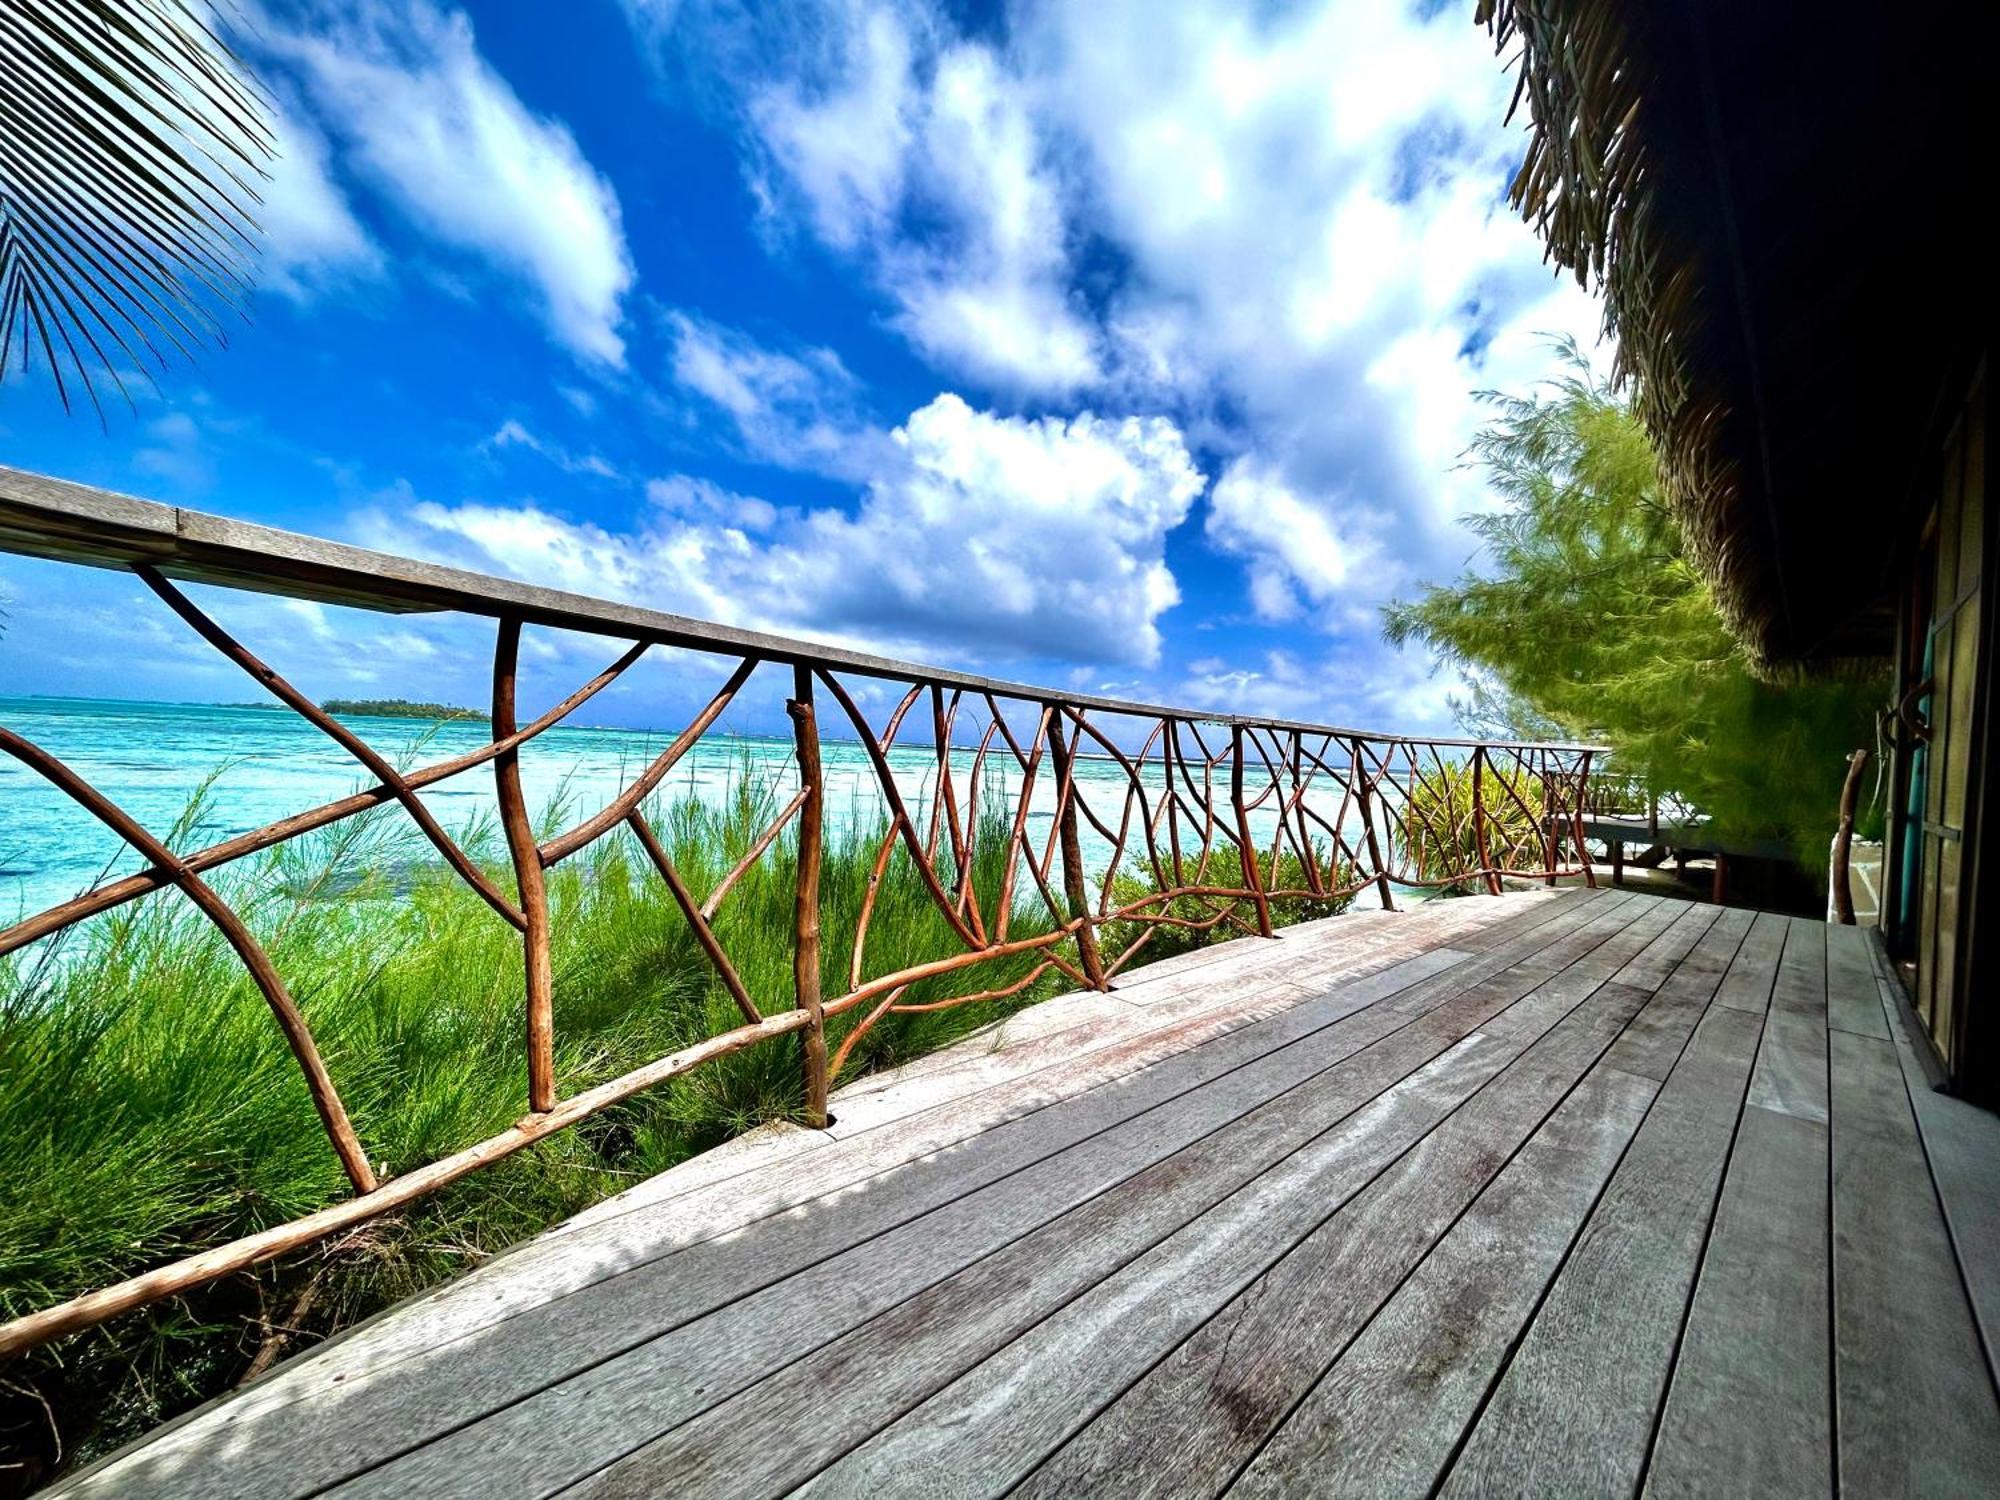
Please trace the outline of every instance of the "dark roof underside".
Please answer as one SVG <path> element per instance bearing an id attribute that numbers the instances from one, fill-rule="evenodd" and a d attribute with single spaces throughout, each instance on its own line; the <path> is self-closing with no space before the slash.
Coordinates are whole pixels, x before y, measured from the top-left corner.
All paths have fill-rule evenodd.
<path id="1" fill-rule="evenodd" d="M 1948 393 L 1960 393 L 1991 333 L 1995 172 L 1983 110 L 1989 106 L 1994 33 L 1991 6 L 1783 5 L 1766 0 L 1485 0 L 1481 11 L 1520 66 L 1534 133 L 1515 197 L 1558 261 L 1602 287 L 1639 404 L 1660 449 L 1668 494 L 1721 605 L 1755 656 L 1769 665 L 1886 651 L 1892 582 L 1932 498 L 1922 486 Z"/>

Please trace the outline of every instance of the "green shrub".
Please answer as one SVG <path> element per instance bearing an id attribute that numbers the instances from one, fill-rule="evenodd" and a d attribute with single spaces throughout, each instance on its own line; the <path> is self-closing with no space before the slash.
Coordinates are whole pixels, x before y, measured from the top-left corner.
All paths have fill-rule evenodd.
<path id="1" fill-rule="evenodd" d="M 1462 895 L 1487 890 L 1485 878 L 1475 873 L 1484 867 L 1473 816 L 1474 776 L 1471 765 L 1447 762 L 1411 782 L 1405 803 L 1396 814 L 1393 834 L 1399 855 L 1419 882 L 1436 883 L 1441 895 Z M 1539 868 L 1542 864 L 1540 816 L 1544 791 L 1540 778 L 1521 771 L 1488 765 L 1480 778 L 1479 799 L 1485 813 L 1488 854 L 1496 868 Z"/>

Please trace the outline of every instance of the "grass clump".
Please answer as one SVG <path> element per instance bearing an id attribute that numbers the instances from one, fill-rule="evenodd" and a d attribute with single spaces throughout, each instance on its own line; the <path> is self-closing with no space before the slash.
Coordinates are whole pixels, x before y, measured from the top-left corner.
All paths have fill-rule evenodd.
<path id="1" fill-rule="evenodd" d="M 178 894 L 163 891 L 89 921 L 34 956 L 0 960 L 0 1313 L 10 1318 L 344 1198 L 347 1186 L 269 1011 L 220 935 Z M 33 1485 L 235 1385 L 264 1363 L 474 1265 L 484 1257 L 752 1125 L 796 1114 L 803 1100 L 798 1045 L 787 1037 L 714 1061 L 409 1206 L 300 1253 L 124 1317 L 15 1361 L 0 1384 L 0 1487 Z M 525 1111 L 521 960 L 517 935 L 441 865 L 393 807 L 336 825 L 219 872 L 214 881 L 266 945 L 302 1008 L 372 1160 L 392 1173 L 409 1170 L 504 1129 Z M 607 839 L 551 870 L 558 1081 L 571 1094 L 741 1022 L 645 855 L 622 836 Z M 788 831 L 736 885 L 715 921 L 723 945 L 767 1015 L 791 1006 L 795 842 Z M 725 807 L 687 798 L 653 806 L 648 815 L 698 900 L 738 861 L 775 811 L 773 790 L 745 770 Z M 899 855 L 886 873 L 869 930 L 868 973 L 885 973 L 961 951 L 912 866 Z M 863 815 L 829 838 L 821 878 L 826 994 L 845 992 L 848 955 L 882 825 Z M 1061 987 L 1053 974 L 1008 999 L 924 1014 L 886 1016 L 856 1047 L 844 1077 L 920 1055 Z M 911 1002 L 1012 983 L 1035 962 L 1025 953 L 912 987 Z M 978 833 L 977 888 L 998 890 L 1007 828 L 996 811 Z M 505 886 L 509 878 L 496 828 L 475 822 L 460 841 Z M 1023 903 L 1012 936 L 1048 931 L 1047 915 Z M 834 1047 L 860 1011 L 828 1023 Z M 201 821 L 199 799 L 178 836 Z M 549 810 L 545 835 L 569 818 Z"/>
<path id="2" fill-rule="evenodd" d="M 1486 877 L 1479 873 L 1487 863 L 1479 847 L 1474 809 L 1475 777 L 1470 763 L 1446 762 L 1412 780 L 1406 804 L 1397 812 L 1394 834 L 1417 880 L 1437 884 L 1439 895 L 1452 896 L 1486 891 Z M 1479 779 L 1477 795 L 1486 823 L 1486 853 L 1497 868 L 1512 868 L 1523 863 L 1539 868 L 1543 860 L 1540 812 L 1545 791 L 1540 776 L 1488 765 Z"/>

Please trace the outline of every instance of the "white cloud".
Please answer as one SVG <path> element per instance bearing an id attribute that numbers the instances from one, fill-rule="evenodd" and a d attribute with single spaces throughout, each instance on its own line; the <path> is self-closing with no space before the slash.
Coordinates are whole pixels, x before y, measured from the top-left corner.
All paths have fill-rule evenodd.
<path id="1" fill-rule="evenodd" d="M 273 108 L 277 156 L 270 168 L 270 180 L 258 187 L 263 201 L 256 216 L 267 237 L 259 263 L 261 285 L 301 303 L 341 283 L 377 278 L 383 272 L 383 256 L 356 217 L 346 197 L 330 173 L 325 139 L 292 110 Z"/>
<path id="2" fill-rule="evenodd" d="M 822 237 L 837 248 L 850 249 L 889 230 L 907 178 L 906 159 L 916 132 L 910 118 L 917 108 L 912 73 L 915 61 L 914 42 L 900 16 L 885 8 L 852 16 L 836 83 L 814 92 L 801 80 L 774 84 L 751 101 L 751 114 L 776 165 L 796 183 Z"/>
<path id="3" fill-rule="evenodd" d="M 1252 600 L 1258 616 L 1272 621 L 1297 618 L 1307 604 L 1321 612 L 1349 587 L 1357 566 L 1366 563 L 1377 550 L 1372 542 L 1341 530 L 1334 517 L 1335 504 L 1329 498 L 1301 496 L 1255 459 L 1239 458 L 1229 464 L 1211 492 L 1205 533 L 1220 550 L 1247 560 Z"/>
<path id="4" fill-rule="evenodd" d="M 182 498 L 203 494 L 214 482 L 214 466 L 200 427 L 186 411 L 174 410 L 145 422 L 145 444 L 134 452 L 131 463 L 134 470 L 167 486 Z"/>
<path id="5" fill-rule="evenodd" d="M 509 418 L 480 446 L 489 452 L 517 448 L 533 453 L 567 473 L 609 479 L 620 477 L 616 468 L 598 453 L 577 453 L 561 445 L 541 438 L 516 419 Z"/>
<path id="6" fill-rule="evenodd" d="M 741 332 L 682 312 L 671 312 L 667 319 L 674 341 L 673 374 L 677 383 L 727 415 L 749 456 L 779 466 L 860 480 L 878 472 L 889 458 L 887 434 L 869 422 L 862 410 L 860 386 L 832 350 L 818 347 L 791 354 L 766 348 Z"/>
<path id="7" fill-rule="evenodd" d="M 946 651 L 954 660 L 1035 657 L 1151 665 L 1160 654 L 1159 618 L 1180 596 L 1164 558 L 1165 535 L 1183 521 L 1203 482 L 1176 427 L 1163 419 L 1025 419 L 977 411 L 945 394 L 917 411 L 892 436 L 897 461 L 870 485 L 857 510 L 785 510 L 684 477 L 650 485 L 654 507 L 636 532 L 623 534 L 530 508 L 397 501 L 360 518 L 357 529 L 372 544 L 703 617 L 904 651 Z"/>
<path id="8" fill-rule="evenodd" d="M 705 480 L 685 475 L 676 475 L 647 481 L 646 492 L 648 500 L 663 512 L 713 521 L 744 532 L 767 532 L 776 525 L 781 515 L 779 508 L 760 498 L 741 494 Z"/>
<path id="9" fill-rule="evenodd" d="M 1549 368 L 1540 333 L 1595 337 L 1596 305 L 1544 265 L 1540 243 L 1503 202 L 1522 136 L 1503 127 L 1511 82 L 1486 33 L 1457 8 L 1324 0 L 1272 7 L 1221 0 L 1100 0 L 1088 6 L 1021 3 L 975 37 L 929 0 L 830 0 L 766 26 L 755 11 L 718 21 L 715 6 L 679 6 L 670 43 L 693 59 L 726 56 L 747 122 L 745 157 L 774 211 L 859 259 L 896 307 L 891 322 L 932 363 L 1009 395 L 1170 413 L 1191 436 L 1232 456 L 1282 510 L 1299 546 L 1279 536 L 1270 510 L 1231 503 L 1245 492 L 1222 489 L 1204 531 L 1215 548 L 1240 559 L 1258 612 L 1276 616 L 1341 595 L 1350 606 L 1463 558 L 1457 518 L 1490 497 L 1459 461 L 1482 416 L 1475 391 L 1534 379 Z M 1364 541 L 1385 566 L 1354 566 Z M 640 34 L 667 36 L 655 12 Z"/>
<path id="10" fill-rule="evenodd" d="M 564 124 L 532 114 L 479 53 L 469 19 L 418 0 L 409 6 L 363 5 L 351 13 L 323 14 L 295 28 L 270 23 L 260 40 L 298 72 L 304 93 L 357 170 L 426 235 L 534 288 L 553 336 L 579 355 L 618 367 L 624 359 L 622 299 L 635 279 L 616 194 L 584 156 Z"/>
<path id="11" fill-rule="evenodd" d="M 1453 683 L 1439 676 L 1419 655 L 1391 650 L 1375 638 L 1361 637 L 1312 660 L 1285 648 L 1266 651 L 1242 665 L 1215 656 L 1192 662 L 1170 696 L 1176 703 L 1218 711 L 1355 728 L 1387 728 L 1410 735 L 1456 735 L 1450 700 Z"/>
<path id="12" fill-rule="evenodd" d="M 1095 335 L 1070 294 L 1061 185 L 1035 121 L 1033 96 L 992 48 L 978 42 L 950 41 L 947 25 L 886 5 L 835 6 L 840 47 L 801 76 L 782 76 L 755 88 L 750 109 L 777 202 L 799 204 L 829 246 L 862 254 L 899 308 L 895 322 L 916 347 L 945 367 L 1015 390 L 1064 392 L 1093 383 L 1099 374 Z"/>
<path id="13" fill-rule="evenodd" d="M 1369 598 L 1463 546 L 1450 524 L 1486 492 L 1456 465 L 1481 416 L 1473 392 L 1546 369 L 1546 355 L 1526 330 L 1592 334 L 1597 309 L 1543 266 L 1540 245 L 1502 200 L 1520 138 L 1501 128 L 1510 85 L 1483 32 L 1453 7 L 1426 18 L 1405 8 L 1351 0 L 1260 11 L 1218 2 L 1163 8 L 1133 0 L 1107 0 L 1086 12 L 1058 6 L 1036 11 L 1019 48 L 1053 115 L 1077 142 L 1089 194 L 1083 212 L 1131 257 L 1134 272 L 1118 287 L 1109 320 L 1121 340 L 1117 375 L 1157 401 L 1164 390 L 1226 410 L 1231 442 L 1252 461 L 1293 536 L 1280 547 L 1269 508 L 1230 505 L 1222 489 L 1207 531 L 1217 546 L 1246 559 L 1255 604 L 1282 614 L 1286 596 L 1322 602 L 1339 589 Z M 1401 569 L 1354 569 L 1334 540 L 1354 533 L 1357 511 L 1382 524 Z"/>

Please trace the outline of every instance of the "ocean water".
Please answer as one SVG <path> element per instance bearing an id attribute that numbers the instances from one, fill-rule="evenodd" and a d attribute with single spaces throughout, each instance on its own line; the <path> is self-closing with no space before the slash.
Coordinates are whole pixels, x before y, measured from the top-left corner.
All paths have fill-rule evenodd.
<path id="1" fill-rule="evenodd" d="M 57 756 L 156 835 L 165 836 L 210 779 L 202 819 L 174 841 L 181 853 L 201 848 L 372 784 L 372 780 L 344 749 L 289 711 L 239 707 L 0 695 L 0 723 Z M 0 754 L 0 926 L 43 909 L 105 880 L 143 868 L 146 861 L 30 768 Z M 565 827 L 603 806 L 672 741 L 668 732 L 558 726 L 531 741 L 522 751 L 523 784 L 531 810 L 560 797 L 569 809 Z M 710 732 L 674 768 L 658 793 L 721 802 L 744 776 L 770 779 L 783 801 L 796 789 L 791 741 Z M 408 769 L 475 749 L 489 740 L 484 722 L 358 717 L 344 721 L 393 763 Z M 829 738 L 822 745 L 829 836 L 858 821 L 874 826 L 885 804 L 862 746 Z M 495 812 L 491 765 L 471 769 L 420 794 L 447 830 Z M 1127 779 L 1109 759 L 1078 759 L 1078 775 L 1091 808 L 1115 828 Z M 900 791 L 915 815 L 926 811 L 936 763 L 933 751 L 923 746 L 892 754 Z M 1044 762 L 1030 806 L 1030 840 L 1038 851 L 1054 812 L 1055 784 Z M 998 743 L 987 758 L 986 775 L 1012 798 L 1018 794 L 1020 771 Z M 1086 868 L 1100 872 L 1110 846 L 1085 826 L 1082 839 Z M 1274 828 L 1268 807 L 1252 815 L 1253 832 L 1267 839 Z M 954 756 L 959 775 L 969 780 L 972 751 Z M 1140 844 L 1136 829 L 1126 868 Z"/>

